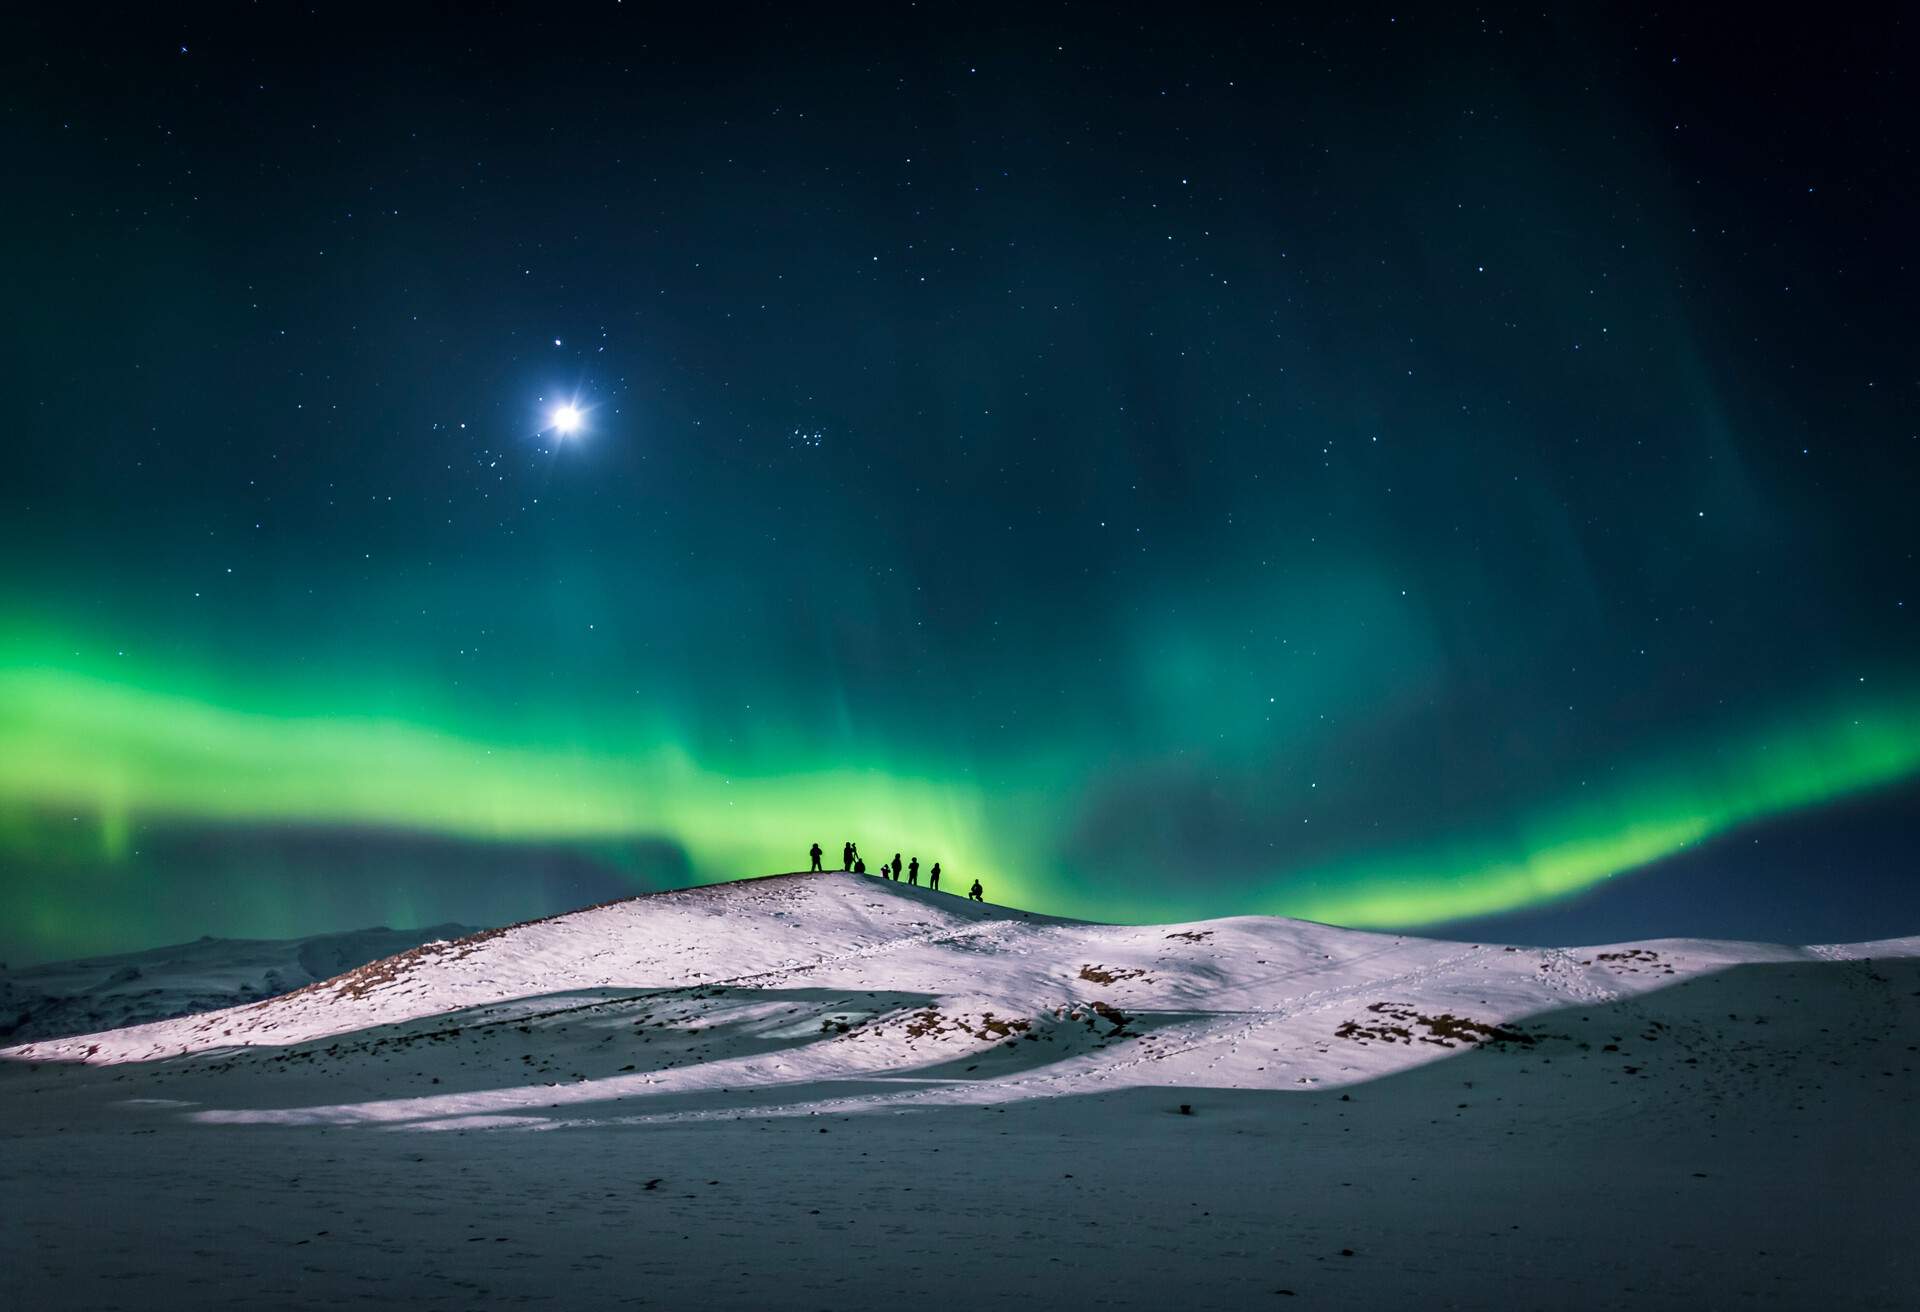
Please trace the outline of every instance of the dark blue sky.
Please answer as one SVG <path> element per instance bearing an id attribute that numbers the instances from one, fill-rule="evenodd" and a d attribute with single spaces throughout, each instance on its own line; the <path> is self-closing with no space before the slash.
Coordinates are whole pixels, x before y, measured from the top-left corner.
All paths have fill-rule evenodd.
<path id="1" fill-rule="evenodd" d="M 755 873 L 814 839 L 926 848 L 1033 906 L 1131 918 L 1257 910 L 1407 927 L 1544 905 L 1577 919 L 1631 870 L 1637 932 L 1714 928 L 1729 886 L 1756 890 L 1739 932 L 1794 939 L 1822 906 L 1850 925 L 1915 928 L 1907 858 L 1920 739 L 1910 510 L 1916 465 L 1911 23 L 1896 9 L 1826 20 L 1604 10 L 1494 15 L 1364 7 L 1303 17 L 1084 7 L 670 14 L 630 5 L 373 15 L 324 6 L 23 19 L 4 96 L 14 313 L 2 327 L 16 411 L 0 493 L 0 741 L 22 765 L 0 778 L 16 956 L 223 930 L 297 934 L 375 919 L 495 919 L 670 880 Z M 1837 802 L 1873 811 L 1847 862 L 1748 861 L 1748 828 L 1832 836 Z M 535 843 L 543 876 L 515 881 L 509 861 L 458 856 L 473 844 Z M 417 734 L 406 749 L 338 746 L 371 722 Z M 247 745 L 262 722 L 287 724 L 284 755 Z M 562 400 L 586 409 L 581 435 L 546 428 Z"/>

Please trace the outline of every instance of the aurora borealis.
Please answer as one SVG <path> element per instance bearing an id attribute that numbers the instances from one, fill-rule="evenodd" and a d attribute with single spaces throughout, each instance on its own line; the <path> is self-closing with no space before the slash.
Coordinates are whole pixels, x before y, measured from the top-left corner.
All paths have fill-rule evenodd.
<path id="1" fill-rule="evenodd" d="M 920 854 L 1004 902 L 1126 921 L 1271 911 L 1382 929 L 1465 922 L 1574 898 L 1637 870 L 1651 916 L 1663 915 L 1661 862 L 1689 852 L 1738 876 L 1754 825 L 1813 823 L 1835 802 L 1911 819 L 1920 759 L 1911 505 L 1917 473 L 1909 178 L 1869 125 L 1895 121 L 1900 88 L 1856 73 L 1890 37 L 1871 21 L 1812 40 L 1730 36 L 1706 18 L 1359 13 L 1286 20 L 1251 40 L 1198 19 L 933 16 L 903 10 L 832 32 L 782 10 L 728 29 L 661 15 L 466 16 L 453 43 L 424 18 L 397 20 L 372 53 L 348 15 L 136 16 L 106 32 L 35 19 L 3 129 L 27 190 L 0 222 L 18 266 L 7 358 L 14 402 L 0 515 L 0 956 L 30 960 L 193 937 L 537 915 L 619 892 L 798 867 L 809 842 Z M 1904 848 L 1800 889 L 1913 933 L 1885 872 L 1911 868 Z M 547 432 L 557 407 L 578 405 L 579 432 Z"/>

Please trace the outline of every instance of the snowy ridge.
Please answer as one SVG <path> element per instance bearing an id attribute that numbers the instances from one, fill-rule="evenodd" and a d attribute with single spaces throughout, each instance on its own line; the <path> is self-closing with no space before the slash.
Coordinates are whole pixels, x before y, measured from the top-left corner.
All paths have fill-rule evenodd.
<path id="1" fill-rule="evenodd" d="M 1112 926 L 1047 918 L 864 876 L 784 875 L 639 897 L 415 949 L 269 1001 L 93 1035 L 18 1045 L 0 1056 L 25 1062 L 164 1063 L 216 1070 L 252 1069 L 292 1094 L 298 1072 L 352 1073 L 355 1096 L 292 1097 L 293 1106 L 207 1106 L 196 1119 L 453 1127 L 731 1114 L 739 1104 L 814 1111 L 920 1103 L 997 1103 L 1145 1086 L 1284 1090 L 1347 1087 L 1483 1045 L 1527 1046 L 1547 1034 L 1534 1019 L 1572 1008 L 1615 1005 L 1733 966 L 1920 956 L 1920 939 L 1813 948 L 1677 939 L 1579 949 L 1528 949 L 1367 933 L 1272 917 L 1240 917 L 1178 925 Z"/>

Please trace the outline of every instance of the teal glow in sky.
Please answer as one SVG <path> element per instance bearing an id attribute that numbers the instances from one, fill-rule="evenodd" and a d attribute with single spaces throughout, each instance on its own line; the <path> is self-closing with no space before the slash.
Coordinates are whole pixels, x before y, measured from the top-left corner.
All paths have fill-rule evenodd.
<path id="1" fill-rule="evenodd" d="M 423 32 L 383 46 L 264 19 L 187 46 L 167 25 L 30 31 L 9 155 L 35 184 L 1 220 L 32 322 L 10 351 L 13 406 L 0 526 L 0 951 L 22 960 L 197 936 L 530 916 L 637 889 L 795 867 L 811 841 L 920 856 L 1023 906 L 1122 920 L 1272 911 L 1382 928 L 1432 925 L 1566 902 L 1638 869 L 1649 933 L 1712 910 L 1669 863 L 1704 860 L 1736 887 L 1756 825 L 1819 823 L 1837 801 L 1911 815 L 1920 751 L 1910 492 L 1916 481 L 1911 264 L 1900 166 L 1842 120 L 1891 108 L 1750 91 L 1751 68 L 1683 14 L 1626 32 L 1603 16 L 1516 16 L 1493 30 L 1422 12 L 1380 28 L 1330 14 L 1284 36 L 1195 18 L 1122 35 L 1041 16 L 969 24 L 904 9 L 850 33 L 794 32 L 761 49 L 689 16 L 670 42 L 615 15 L 573 18 L 564 44 L 532 18 L 477 17 L 458 56 Z M 1809 905 L 1852 901 L 1866 924 L 1909 933 L 1887 848 L 1847 868 L 1752 875 L 1767 934 L 1796 938 Z M 1788 79 L 1852 67 L 1859 50 L 1805 51 Z"/>
<path id="2" fill-rule="evenodd" d="M 100 940 L 102 925 L 75 911 L 100 868 L 139 868 L 139 825 L 326 826 L 432 834 L 487 843 L 661 841 L 685 856 L 672 870 L 702 882 L 795 866 L 795 834 L 862 835 L 877 864 L 890 846 L 938 856 L 949 870 L 991 880 L 998 897 L 1065 913 L 1137 920 L 1264 910 L 1353 925 L 1403 928 L 1493 913 L 1567 896 L 1766 816 L 1899 781 L 1920 769 L 1920 699 L 1853 699 L 1624 769 L 1572 796 L 1541 796 L 1501 823 L 1490 810 L 1408 847 L 1360 842 L 1340 861 L 1244 870 L 1234 888 L 1209 890 L 1146 872 L 1137 884 L 1070 868 L 1060 827 L 1086 800 L 1047 789 L 1046 780 L 1097 777 L 1091 761 L 1003 762 L 996 771 L 866 769 L 802 741 L 758 771 L 733 771 L 697 760 L 681 745 L 615 726 L 567 741 L 477 736 L 472 730 L 283 699 L 264 706 L 221 705 L 165 690 L 155 675 L 102 659 L 91 672 L 37 662 L 19 648 L 0 667 L 0 811 L 17 822 L 0 829 L 0 853 L 42 872 L 41 887 L 9 886 L 11 919 L 77 951 Z M 1292 801 L 1309 824 L 1315 807 Z"/>

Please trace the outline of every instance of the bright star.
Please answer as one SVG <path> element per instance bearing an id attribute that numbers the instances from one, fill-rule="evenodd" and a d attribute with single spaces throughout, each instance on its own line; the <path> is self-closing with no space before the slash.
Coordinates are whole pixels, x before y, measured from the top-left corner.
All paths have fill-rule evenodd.
<path id="1" fill-rule="evenodd" d="M 578 406 L 570 403 L 560 405 L 553 410 L 550 417 L 552 427 L 557 434 L 564 436 L 579 432 L 584 422 L 584 414 Z"/>

